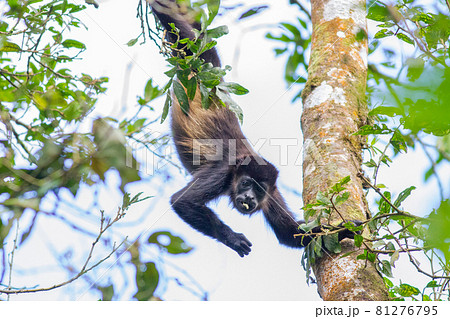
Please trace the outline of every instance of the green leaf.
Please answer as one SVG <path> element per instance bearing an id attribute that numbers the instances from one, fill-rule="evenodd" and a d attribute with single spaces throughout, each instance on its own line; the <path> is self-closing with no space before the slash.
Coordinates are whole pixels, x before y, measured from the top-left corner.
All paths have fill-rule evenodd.
<path id="1" fill-rule="evenodd" d="M 383 30 L 379 30 L 374 36 L 375 39 L 378 39 L 390 36 L 394 34 L 393 32 L 387 29 L 381 29 Z"/>
<path id="2" fill-rule="evenodd" d="M 187 92 L 188 99 L 192 101 L 194 99 L 197 88 L 197 81 L 196 77 L 191 77 L 187 82 L 186 88 Z"/>
<path id="3" fill-rule="evenodd" d="M 149 79 L 144 89 L 144 97 L 146 102 L 149 102 L 154 99 L 158 97 L 162 94 L 162 92 L 157 86 L 153 85 L 153 79 Z"/>
<path id="4" fill-rule="evenodd" d="M 295 39 L 300 39 L 302 38 L 300 32 L 297 27 L 291 24 L 287 23 L 280 23 L 282 26 L 290 32 L 291 32 Z"/>
<path id="5" fill-rule="evenodd" d="M 208 10 L 208 19 L 206 22 L 207 25 L 210 25 L 213 20 L 217 14 L 219 10 L 220 4 L 220 0 L 210 0 L 206 2 Z M 206 27 L 205 25 L 204 27 Z M 203 28 L 202 30 L 204 30 Z"/>
<path id="6" fill-rule="evenodd" d="M 395 266 L 395 262 L 399 259 L 400 251 L 401 250 L 395 250 L 395 252 L 391 255 L 390 262 L 392 266 Z"/>
<path id="7" fill-rule="evenodd" d="M 314 252 L 317 257 L 321 257 L 322 255 L 322 236 L 318 236 L 320 237 L 315 238 L 313 242 L 314 242 Z"/>
<path id="8" fill-rule="evenodd" d="M 207 36 L 210 38 L 219 38 L 229 33 L 228 27 L 225 25 L 208 30 L 207 31 Z"/>
<path id="9" fill-rule="evenodd" d="M 386 260 L 382 260 L 381 264 L 382 264 L 381 270 L 383 274 L 384 274 L 388 277 L 392 278 L 393 276 L 392 272 L 392 268 L 390 262 Z"/>
<path id="10" fill-rule="evenodd" d="M 161 117 L 161 123 L 163 123 L 167 117 L 167 116 L 169 112 L 170 106 L 172 105 L 172 101 L 170 93 L 167 93 L 166 98 L 166 99 L 163 110 Z"/>
<path id="11" fill-rule="evenodd" d="M 137 267 L 136 274 L 136 285 L 138 290 L 134 296 L 137 300 L 142 301 L 146 301 L 150 300 L 154 293 L 158 285 L 159 281 L 159 273 L 154 262 L 149 262 L 144 265 L 145 269 L 144 271 Z"/>
<path id="12" fill-rule="evenodd" d="M 174 93 L 182 110 L 185 114 L 188 114 L 189 110 L 189 102 L 188 97 L 185 91 L 183 86 L 177 81 L 176 81 L 174 82 L 173 83 L 173 87 Z"/>
<path id="13" fill-rule="evenodd" d="M 316 195 L 316 199 L 317 203 L 327 206 L 331 205 L 331 202 L 329 198 L 328 197 L 327 193 L 325 192 L 318 191 Z"/>
<path id="14" fill-rule="evenodd" d="M 426 286 L 426 288 L 437 288 L 442 286 L 436 282 L 438 281 L 435 280 L 431 280 L 433 281 L 428 282 Z"/>
<path id="15" fill-rule="evenodd" d="M 373 20 L 382 22 L 390 20 L 391 15 L 390 14 L 387 7 L 376 4 L 372 4 L 368 9 L 368 11 L 367 18 Z"/>
<path id="16" fill-rule="evenodd" d="M 438 209 L 434 210 L 427 218 L 426 222 L 429 226 L 426 235 L 425 246 L 427 246 L 438 249 L 443 253 L 447 263 L 450 261 L 450 199 L 442 201 Z"/>
<path id="17" fill-rule="evenodd" d="M 177 67 L 176 66 L 174 67 L 169 70 L 163 73 L 166 74 L 169 78 L 173 78 L 176 75 L 177 71 Z"/>
<path id="18" fill-rule="evenodd" d="M 125 44 L 129 47 L 134 46 L 137 42 L 139 38 L 140 37 L 133 39 L 130 40 Z"/>
<path id="19" fill-rule="evenodd" d="M 201 94 L 201 98 L 202 108 L 204 109 L 208 109 L 210 105 L 210 101 L 209 97 L 211 89 L 207 88 L 201 81 L 199 84 L 199 89 Z"/>
<path id="20" fill-rule="evenodd" d="M 401 40 L 405 42 L 414 46 L 415 44 L 413 39 L 412 39 L 408 36 L 400 32 L 396 34 L 396 37 Z"/>
<path id="21" fill-rule="evenodd" d="M 200 80 L 206 87 L 211 88 L 218 86 L 221 82 L 221 75 L 216 74 L 212 72 L 207 71 L 203 71 L 198 73 L 198 77 Z"/>
<path id="22" fill-rule="evenodd" d="M 262 5 L 260 6 L 254 7 L 248 10 L 242 14 L 241 15 L 238 19 L 239 20 L 241 20 L 247 18 L 256 14 L 258 14 L 268 8 L 268 6 L 266 5 Z"/>
<path id="23" fill-rule="evenodd" d="M 401 283 L 403 284 L 400 284 L 398 292 L 401 296 L 406 297 L 410 297 L 414 295 L 419 295 L 420 293 L 419 289 L 408 284 L 407 284 Z"/>
<path id="24" fill-rule="evenodd" d="M 402 191 L 398 196 L 394 203 L 394 206 L 399 207 L 402 202 L 409 196 L 410 196 L 411 192 L 417 188 L 414 186 L 412 186 Z"/>
<path id="25" fill-rule="evenodd" d="M 312 221 L 308 223 L 304 223 L 299 225 L 299 229 L 306 233 L 310 232 L 312 229 L 320 225 L 319 221 L 317 218 Z"/>
<path id="26" fill-rule="evenodd" d="M 389 214 L 391 211 L 391 206 L 382 198 L 381 197 L 379 204 L 379 214 Z M 386 191 L 382 193 L 390 202 L 391 200 L 391 193 L 388 191 Z"/>
<path id="27" fill-rule="evenodd" d="M 373 109 L 369 112 L 369 115 L 373 116 L 374 115 L 385 115 L 391 117 L 395 116 L 396 115 L 402 114 L 402 110 L 398 107 L 384 106 L 380 106 Z"/>
<path id="28" fill-rule="evenodd" d="M 112 285 L 108 285 L 110 286 L 99 286 L 97 289 L 102 293 L 102 297 L 101 301 L 111 301 L 114 295 L 114 286 Z"/>
<path id="29" fill-rule="evenodd" d="M 355 234 L 354 237 L 354 243 L 356 247 L 361 247 L 363 240 L 363 236 L 361 235 Z"/>
<path id="30" fill-rule="evenodd" d="M 244 95 L 250 92 L 249 91 L 249 90 L 240 85 L 236 83 L 230 82 L 221 82 L 218 86 L 222 88 L 223 88 L 230 93 L 232 93 L 238 95 Z"/>
<path id="31" fill-rule="evenodd" d="M 224 92 L 219 88 L 218 88 L 216 92 L 217 97 L 232 111 L 235 113 L 241 124 L 243 120 L 243 114 L 242 110 L 239 105 L 234 102 L 228 94 Z"/>
<path id="32" fill-rule="evenodd" d="M 331 187 L 331 191 L 335 193 L 338 193 L 344 190 L 345 190 L 344 184 L 345 185 L 349 183 L 351 179 L 350 176 L 346 176 L 340 180 Z"/>
<path id="33" fill-rule="evenodd" d="M 418 79 L 420 77 L 424 70 L 425 61 L 421 58 L 417 58 L 408 58 L 405 63 L 408 67 L 407 76 L 410 81 L 414 81 Z"/>
<path id="34" fill-rule="evenodd" d="M 148 239 L 148 243 L 155 244 L 162 248 L 166 249 L 168 253 L 173 254 L 185 254 L 190 252 L 193 248 L 187 245 L 181 237 L 176 236 L 172 235 L 169 231 L 161 231 L 153 233 Z M 168 239 L 169 241 L 167 244 L 163 239 Z"/>
<path id="35" fill-rule="evenodd" d="M 348 200 L 350 194 L 349 192 L 345 192 L 336 196 L 334 201 L 335 205 L 338 205 Z"/>
<path id="36" fill-rule="evenodd" d="M 323 238 L 323 244 L 326 249 L 330 252 L 335 253 L 340 253 L 342 249 L 341 250 L 341 246 L 339 242 L 339 238 L 337 233 L 329 235 L 324 235 Z"/>
<path id="37" fill-rule="evenodd" d="M 379 134 L 389 134 L 393 131 L 387 127 L 386 124 L 382 124 L 382 126 L 377 125 L 379 124 L 375 124 L 373 125 L 366 125 L 361 127 L 354 135 L 360 135 Z"/>
<path id="38" fill-rule="evenodd" d="M 85 44 L 76 40 L 70 39 L 63 41 L 62 44 L 64 47 L 69 48 L 86 49 L 86 48 Z"/>
<path id="39" fill-rule="evenodd" d="M 18 207 L 23 209 L 28 208 L 32 209 L 37 212 L 39 209 L 40 203 L 40 199 L 38 198 L 31 198 L 27 199 L 19 198 L 13 198 L 5 200 L 4 200 L 1 205 L 12 207 Z"/>
<path id="40" fill-rule="evenodd" d="M 2 42 L 4 43 L 0 46 L 0 52 L 20 52 L 21 50 L 20 46 L 14 43 L 7 41 L 6 42 Z M 0 43 L 1 45 L 1 41 Z"/>

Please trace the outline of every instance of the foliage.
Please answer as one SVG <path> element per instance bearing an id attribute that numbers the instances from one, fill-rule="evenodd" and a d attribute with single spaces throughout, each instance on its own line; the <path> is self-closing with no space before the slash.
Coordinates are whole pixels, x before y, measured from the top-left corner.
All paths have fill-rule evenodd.
<path id="1" fill-rule="evenodd" d="M 172 241 L 163 245 L 157 241 L 139 244 L 140 235 L 131 242 L 114 234 L 115 224 L 122 220 L 129 208 L 153 196 L 142 197 L 142 193 L 132 196 L 125 190 L 131 183 L 141 180 L 138 162 L 130 151 L 129 142 L 145 145 L 167 143 L 165 136 L 148 138 L 140 134 L 153 122 L 148 119 L 148 112 L 154 111 L 149 104 L 164 93 L 149 79 L 141 98 L 136 99 L 138 108 L 130 118 L 91 116 L 98 100 L 107 89 L 108 77 L 96 77 L 83 72 L 75 74 L 72 62 L 82 59 L 87 47 L 81 40 L 73 38 L 71 31 L 85 27 L 80 18 L 86 6 L 79 3 L 65 0 L 44 1 L 40 0 L 8 0 L 0 24 L 0 260 L 0 295 L 8 297 L 12 294 L 46 291 L 67 285 L 80 278 L 86 281 L 91 289 L 98 290 L 104 300 L 119 298 L 122 293 L 117 291 L 118 281 L 111 280 L 112 274 L 108 275 L 110 282 L 106 285 L 97 271 L 104 265 L 106 269 L 130 267 L 134 269 L 135 298 L 141 300 L 153 299 L 161 277 L 159 272 L 166 253 L 173 254 L 187 253 L 191 250 L 181 238 L 165 232 Z M 67 237 L 80 238 L 81 243 L 94 238 L 85 248 L 81 266 L 73 257 L 72 248 L 64 254 L 55 256 L 63 270 L 67 271 L 69 279 L 50 286 L 16 287 L 12 283 L 16 273 L 14 267 L 14 254 L 33 237 L 33 231 L 43 226 L 50 217 L 69 227 Z M 118 176 L 117 185 L 123 198 L 122 205 L 113 213 L 105 212 L 98 198 L 111 176 Z M 147 250 L 156 245 L 160 261 L 154 262 L 147 256 L 142 257 L 140 250 Z M 100 221 L 100 228 L 97 233 L 85 226 L 85 221 L 93 218 Z M 132 257 L 130 263 L 120 264 L 118 259 L 127 253 Z M 99 7 L 95 1 L 85 2 Z M 118 258 L 114 261 L 109 260 L 112 255 Z M 153 239 L 158 233 L 148 235 Z M 91 200 L 90 206 L 85 202 Z"/>
<path id="2" fill-rule="evenodd" d="M 165 120 L 173 101 L 169 89 L 171 88 L 183 112 L 187 114 L 189 111 L 189 104 L 194 98 L 198 88 L 200 94 L 201 104 L 204 109 L 209 109 L 212 105 L 215 107 L 229 107 L 236 115 L 241 122 L 243 121 L 243 114 L 241 108 L 230 98 L 229 93 L 240 95 L 247 94 L 248 90 L 236 83 L 228 82 L 223 82 L 222 79 L 231 68 L 228 64 L 224 69 L 219 67 L 215 67 L 210 63 L 205 63 L 201 56 L 205 52 L 214 48 L 217 43 L 216 39 L 228 34 L 228 30 L 227 26 L 221 26 L 211 29 L 207 29 L 210 25 L 218 12 L 220 0 L 210 0 L 208 1 L 202 1 L 193 4 L 193 8 L 190 14 L 199 20 L 200 30 L 193 30 L 195 33 L 195 39 L 183 38 L 179 38 L 179 31 L 173 24 L 170 33 L 176 36 L 176 41 L 173 43 L 163 40 L 163 46 L 168 63 L 173 67 L 165 73 L 169 78 L 169 81 L 163 90 L 166 95 L 166 100 L 161 119 L 161 123 Z M 201 7 L 204 3 L 206 6 L 206 11 Z M 248 15 L 242 18 L 252 15 L 252 13 L 248 11 Z M 186 54 L 187 50 L 193 54 Z"/>

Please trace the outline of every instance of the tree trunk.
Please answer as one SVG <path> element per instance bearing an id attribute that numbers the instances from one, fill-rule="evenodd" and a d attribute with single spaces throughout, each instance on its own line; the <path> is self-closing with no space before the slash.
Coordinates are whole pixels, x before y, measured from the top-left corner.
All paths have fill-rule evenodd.
<path id="1" fill-rule="evenodd" d="M 308 80 L 302 95 L 303 102 L 302 127 L 304 139 L 303 184 L 303 200 L 305 205 L 316 202 L 317 191 L 324 191 L 346 176 L 352 177 L 350 183 L 346 185 L 350 195 L 347 201 L 339 206 L 339 212 L 347 220 L 364 220 L 369 214 L 362 186 L 362 182 L 358 175 L 361 170 L 363 138 L 351 135 L 367 122 L 367 108 L 365 94 L 367 70 L 367 33 L 365 1 L 359 0 L 311 0 L 313 29 L 311 57 L 308 70 Z M 343 240 L 341 254 L 328 254 L 316 261 L 313 267 L 318 286 L 319 293 L 324 300 L 388 300 L 388 294 L 382 278 L 377 272 L 373 263 L 365 260 L 356 260 L 356 256 L 362 253 L 362 249 L 356 248 L 351 240 Z M 332 219 L 335 223 L 342 221 L 336 212 L 332 212 Z M 340 257 L 350 251 L 355 251 L 346 257 Z"/>

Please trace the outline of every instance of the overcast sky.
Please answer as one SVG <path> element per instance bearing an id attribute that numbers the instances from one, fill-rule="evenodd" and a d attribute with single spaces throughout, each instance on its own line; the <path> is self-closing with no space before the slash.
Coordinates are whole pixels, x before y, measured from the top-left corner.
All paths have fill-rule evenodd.
<path id="1" fill-rule="evenodd" d="M 132 207 L 136 211 L 128 215 L 148 213 L 143 225 L 151 232 L 167 228 L 196 248 L 190 255 L 169 259 L 185 270 L 208 291 L 210 300 L 320 300 L 314 284 L 308 287 L 300 261 L 302 251 L 285 248 L 279 245 L 274 235 L 267 229 L 261 214 L 248 218 L 229 208 L 227 198 L 211 206 L 234 231 L 244 233 L 253 244 L 251 254 L 242 259 L 230 249 L 200 234 L 181 221 L 171 210 L 169 204 L 170 195 L 188 182 L 190 178 L 178 170 L 172 170 L 175 179 L 168 184 L 161 195 L 160 183 L 140 183 L 127 189 L 133 194 L 143 190 L 146 195 L 158 195 L 157 205 L 144 202 Z M 284 21 L 294 22 L 298 13 L 295 6 L 289 6 L 287 0 L 265 2 L 272 5 L 269 10 L 245 22 L 236 23 L 236 17 L 244 10 L 238 10 L 232 15 L 217 20 L 216 24 L 228 24 L 230 34 L 219 40 L 218 49 L 224 65 L 229 63 L 233 68 L 226 80 L 237 82 L 250 90 L 249 95 L 234 97 L 245 113 L 243 131 L 253 144 L 262 139 L 268 139 L 260 151 L 263 156 L 280 168 L 279 184 L 291 209 L 301 217 L 301 197 L 286 189 L 294 189 L 301 193 L 301 151 L 302 139 L 300 127 L 301 104 L 299 99 L 294 106 L 290 100 L 298 93 L 299 87 L 295 86 L 289 91 L 283 77 L 285 58 L 275 58 L 273 50 L 278 44 L 263 38 L 269 27 L 243 32 L 250 26 L 268 24 Z M 98 115 L 121 115 L 124 104 L 129 108 L 136 107 L 136 96 L 141 95 L 147 81 L 151 76 L 161 86 L 166 83 L 166 76 L 162 73 L 168 69 L 156 46 L 149 40 L 145 45 L 128 48 L 125 44 L 140 33 L 139 22 L 136 18 L 136 1 L 99 0 L 100 9 L 90 8 L 79 17 L 88 27 L 89 31 L 77 31 L 73 34 L 87 45 L 87 51 L 82 54 L 83 60 L 76 63 L 76 71 L 85 71 L 94 76 L 110 76 L 109 88 L 105 95 L 101 96 L 91 119 Z M 414 184 L 420 196 L 411 196 L 404 204 L 404 208 L 414 214 L 423 215 L 430 212 L 430 207 L 437 207 L 436 185 L 433 180 L 423 186 L 423 172 L 429 165 L 421 155 L 413 152 L 395 160 L 389 169 L 382 169 L 378 180 L 396 193 Z M 99 297 L 89 294 L 73 296 L 61 295 L 59 291 L 49 293 L 13 297 L 10 299 L 82 299 L 95 300 Z M 157 292 L 166 300 L 196 298 L 173 284 L 161 286 Z M 296 145 L 290 146 L 286 165 L 281 165 L 279 148 L 269 142 L 271 138 L 291 139 Z M 115 191 L 103 195 L 103 204 L 113 210 L 121 203 L 120 196 L 111 196 Z M 35 257 L 29 244 L 21 252 L 18 263 L 25 263 Z M 162 110 L 163 98 L 154 104 L 158 115 Z M 118 230 L 124 235 L 131 235 L 132 227 Z M 261 1 L 245 1 L 246 5 L 265 4 Z M 154 130 L 167 132 L 167 123 Z M 132 67 L 128 79 L 126 71 L 131 62 Z M 226 5 L 240 1 L 222 1 Z M 35 236 L 51 236 L 42 234 L 40 230 Z M 404 275 L 406 268 L 397 273 Z M 428 281 L 417 278 L 421 283 Z M 236 57 L 237 47 L 240 54 Z"/>

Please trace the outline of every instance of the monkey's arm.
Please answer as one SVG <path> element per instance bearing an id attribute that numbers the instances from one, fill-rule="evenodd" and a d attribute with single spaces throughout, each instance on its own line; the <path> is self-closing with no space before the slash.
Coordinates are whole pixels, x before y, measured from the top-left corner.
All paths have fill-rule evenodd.
<path id="1" fill-rule="evenodd" d="M 242 257 L 249 254 L 252 244 L 243 234 L 236 233 L 228 226 L 221 221 L 213 211 L 206 206 L 206 203 L 222 195 L 228 190 L 230 183 L 230 178 L 227 165 L 222 168 L 205 166 L 195 173 L 191 182 L 185 187 L 173 195 L 171 199 L 171 203 L 174 210 L 185 222 L 195 229 L 208 236 L 216 239 L 237 252 Z"/>
<path id="2" fill-rule="evenodd" d="M 307 236 L 299 237 L 294 237 L 294 234 L 305 233 L 298 227 L 305 222 L 303 221 L 296 221 L 292 214 L 288 208 L 283 197 L 280 193 L 276 187 L 273 192 L 267 194 L 269 197 L 262 210 L 267 221 L 273 230 L 280 243 L 283 245 L 296 248 L 307 246 L 314 236 Z"/>
<path id="3" fill-rule="evenodd" d="M 300 236 L 294 237 L 294 234 L 306 234 L 303 230 L 299 229 L 300 225 L 306 223 L 302 220 L 298 221 L 294 219 L 293 215 L 288 208 L 283 197 L 279 192 L 277 188 L 275 188 L 263 209 L 264 215 L 266 219 L 276 235 L 280 243 L 288 247 L 299 248 L 307 246 L 316 235 L 315 234 L 322 232 L 321 226 L 315 227 L 305 236 Z M 345 238 L 354 238 L 355 233 L 343 227 L 343 221 L 338 227 L 342 227 L 342 230 L 338 234 L 339 241 Z M 351 220 L 351 222 L 356 226 L 362 225 L 360 221 Z"/>

